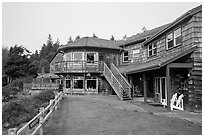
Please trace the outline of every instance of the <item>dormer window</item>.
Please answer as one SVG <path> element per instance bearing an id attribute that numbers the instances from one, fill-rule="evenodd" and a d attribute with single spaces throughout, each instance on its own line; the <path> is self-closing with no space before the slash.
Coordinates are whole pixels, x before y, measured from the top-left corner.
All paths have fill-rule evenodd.
<path id="1" fill-rule="evenodd" d="M 154 41 L 148 45 L 148 57 L 155 55 L 156 55 L 157 49 L 156 41 Z"/>
<path id="2" fill-rule="evenodd" d="M 174 32 L 174 45 L 176 46 L 181 44 L 182 42 L 181 31 L 181 27 L 177 28 Z"/>
<path id="3" fill-rule="evenodd" d="M 172 32 L 168 34 L 167 33 L 166 41 L 167 45 L 167 49 L 169 49 L 173 47 L 174 46 L 173 37 L 173 33 Z"/>

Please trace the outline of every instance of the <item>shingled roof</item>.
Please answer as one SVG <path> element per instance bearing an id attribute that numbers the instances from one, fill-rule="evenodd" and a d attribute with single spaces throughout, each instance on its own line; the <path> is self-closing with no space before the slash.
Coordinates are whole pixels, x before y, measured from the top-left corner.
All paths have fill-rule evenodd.
<path id="1" fill-rule="evenodd" d="M 112 49 L 120 50 L 123 49 L 117 46 L 117 42 L 115 41 L 114 41 L 103 39 L 92 37 L 84 37 L 82 38 L 81 38 L 72 42 L 69 43 L 60 47 L 59 47 L 58 51 L 59 50 L 67 48 L 74 48 L 89 47 L 101 48 Z"/>
<path id="2" fill-rule="evenodd" d="M 138 62 L 137 64 L 133 64 L 126 66 L 122 66 L 118 68 L 121 73 L 131 74 L 134 73 L 142 72 L 150 70 L 158 69 L 178 59 L 194 51 L 197 47 L 197 46 L 193 45 L 195 46 L 189 46 L 175 50 L 174 52 L 170 52 L 164 55 L 154 59 L 155 60 L 151 60 L 146 62 Z"/>
<path id="3" fill-rule="evenodd" d="M 190 17 L 199 12 L 202 11 L 202 5 L 201 5 L 199 6 L 198 6 L 188 11 L 182 15 L 172 22 L 170 23 L 165 27 L 153 35 L 151 38 L 144 42 L 144 45 L 146 45 L 150 42 L 154 40 L 156 38 L 163 34 L 170 29 L 176 25 L 189 17 Z"/>
<path id="4" fill-rule="evenodd" d="M 145 31 L 146 32 L 139 33 L 130 37 L 129 38 L 128 36 L 126 41 L 122 40 L 119 40 L 118 42 L 118 46 L 127 46 L 132 44 L 135 43 L 146 40 L 148 38 L 149 38 L 160 31 L 168 26 L 170 24 L 166 24 L 164 25 L 163 25 L 153 29 Z"/>

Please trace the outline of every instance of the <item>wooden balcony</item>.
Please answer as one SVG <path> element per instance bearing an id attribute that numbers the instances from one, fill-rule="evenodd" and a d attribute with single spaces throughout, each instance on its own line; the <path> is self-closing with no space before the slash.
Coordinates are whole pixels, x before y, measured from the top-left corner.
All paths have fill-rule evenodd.
<path id="1" fill-rule="evenodd" d="M 55 62 L 55 73 L 102 73 L 103 69 L 103 62 L 101 61 L 61 61 L 59 62 Z"/>

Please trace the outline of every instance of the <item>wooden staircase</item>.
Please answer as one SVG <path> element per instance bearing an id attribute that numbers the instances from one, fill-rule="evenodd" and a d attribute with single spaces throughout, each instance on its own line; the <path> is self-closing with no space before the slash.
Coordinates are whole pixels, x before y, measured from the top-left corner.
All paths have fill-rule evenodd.
<path id="1" fill-rule="evenodd" d="M 131 86 L 114 65 L 115 64 L 111 63 L 111 69 L 109 69 L 109 67 L 105 64 L 107 63 L 104 63 L 104 67 L 103 74 L 104 76 L 107 80 L 119 98 L 119 99 L 124 100 L 130 100 L 131 98 Z"/>

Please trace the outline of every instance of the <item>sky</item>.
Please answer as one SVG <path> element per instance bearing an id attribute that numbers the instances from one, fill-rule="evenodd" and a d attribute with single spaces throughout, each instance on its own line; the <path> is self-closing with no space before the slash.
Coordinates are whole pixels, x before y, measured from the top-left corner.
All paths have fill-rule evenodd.
<path id="1" fill-rule="evenodd" d="M 95 3 L 87 2 L 79 2 L 75 3 L 71 2 L 23 2 L 2 2 L 2 47 L 10 47 L 16 44 L 25 47 L 32 52 L 36 50 L 40 50 L 43 44 L 46 42 L 50 33 L 54 43 L 58 39 L 62 45 L 66 44 L 70 36 L 74 39 L 78 34 L 80 37 L 91 36 L 95 33 L 99 38 L 108 39 L 113 35 L 116 40 L 122 39 L 124 35 L 131 36 L 141 32 L 143 27 L 151 29 L 171 22 L 189 10 L 202 4 L 199 2 L 151 2 L 142 3 L 140 2 L 99 2 Z"/>

